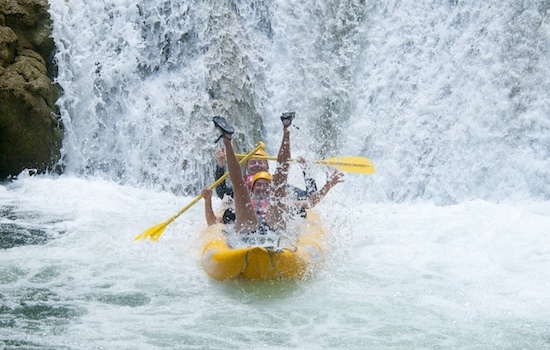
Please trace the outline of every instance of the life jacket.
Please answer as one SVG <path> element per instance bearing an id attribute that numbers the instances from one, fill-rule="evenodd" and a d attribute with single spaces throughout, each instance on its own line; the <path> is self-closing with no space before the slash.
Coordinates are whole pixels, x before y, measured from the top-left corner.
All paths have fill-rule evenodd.
<path id="1" fill-rule="evenodd" d="M 251 190 L 251 186 L 252 180 L 254 176 L 254 174 L 252 174 L 244 176 L 244 180 L 249 189 L 250 190 Z"/>
<path id="2" fill-rule="evenodd" d="M 254 209 L 256 213 L 260 218 L 264 218 L 267 214 L 269 206 L 269 202 L 268 198 L 262 197 L 264 198 L 252 198 L 251 201 L 252 206 Z"/>
<path id="3" fill-rule="evenodd" d="M 252 198 L 251 203 L 258 217 L 258 227 L 255 233 L 262 235 L 268 234 L 270 232 L 276 232 L 266 223 L 266 217 L 269 207 L 269 200 L 265 196 L 261 198 Z"/>

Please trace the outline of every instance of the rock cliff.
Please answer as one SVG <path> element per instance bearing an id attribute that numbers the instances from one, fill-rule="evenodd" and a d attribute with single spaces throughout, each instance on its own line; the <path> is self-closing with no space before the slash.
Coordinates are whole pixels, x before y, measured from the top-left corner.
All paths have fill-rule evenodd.
<path id="1" fill-rule="evenodd" d="M 25 169 L 36 169 L 39 173 L 54 169 L 59 159 L 63 136 L 63 129 L 55 103 L 59 95 L 59 88 L 54 85 L 52 78 L 55 74 L 55 66 L 52 57 L 55 47 L 51 34 L 51 21 L 48 11 L 48 0 L 0 0 L 0 180 L 15 176 Z"/>

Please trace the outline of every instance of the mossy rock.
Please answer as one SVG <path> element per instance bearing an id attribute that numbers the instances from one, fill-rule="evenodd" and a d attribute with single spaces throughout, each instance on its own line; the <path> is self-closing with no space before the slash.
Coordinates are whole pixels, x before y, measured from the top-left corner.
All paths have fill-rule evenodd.
<path id="1" fill-rule="evenodd" d="M 63 138 L 63 129 L 55 103 L 60 93 L 52 81 L 53 64 L 51 57 L 55 47 L 51 38 L 51 21 L 47 11 L 48 3 L 44 0 L 18 0 L 9 2 L 0 1 L 0 180 L 19 174 L 23 169 L 35 169 L 40 173 L 54 168 L 60 157 L 60 150 Z"/>

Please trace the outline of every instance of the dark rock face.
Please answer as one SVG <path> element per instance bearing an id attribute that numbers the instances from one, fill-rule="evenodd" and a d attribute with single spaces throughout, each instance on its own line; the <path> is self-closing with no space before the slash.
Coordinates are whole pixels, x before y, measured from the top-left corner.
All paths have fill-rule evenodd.
<path id="1" fill-rule="evenodd" d="M 0 180 L 19 174 L 24 169 L 35 169 L 39 172 L 51 171 L 59 159 L 63 136 L 63 130 L 55 102 L 59 95 L 59 89 L 52 83 L 52 76 L 55 72 L 55 67 L 51 59 L 55 47 L 51 34 L 51 22 L 48 12 L 48 0 L 0 0 Z"/>

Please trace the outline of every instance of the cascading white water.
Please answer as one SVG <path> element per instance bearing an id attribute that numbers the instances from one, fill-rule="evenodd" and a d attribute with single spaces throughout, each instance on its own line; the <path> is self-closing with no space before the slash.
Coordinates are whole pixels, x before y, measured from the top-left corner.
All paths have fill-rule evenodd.
<path id="1" fill-rule="evenodd" d="M 232 1 L 142 2 L 112 1 L 51 1 L 51 9 L 58 52 L 59 82 L 66 92 L 60 101 L 67 131 L 64 153 L 68 171 L 100 174 L 124 182 L 146 184 L 176 190 L 183 188 L 196 190 L 210 180 L 214 134 L 210 122 L 212 114 L 225 115 L 239 129 L 240 148 L 249 148 L 261 138 L 266 138 L 272 154 L 277 148 L 280 130 L 279 113 L 293 109 L 299 114 L 293 142 L 295 153 L 315 158 L 337 155 L 359 155 L 373 158 L 379 174 L 360 185 L 375 188 L 369 195 L 372 200 L 429 199 L 444 205 L 473 198 L 498 200 L 512 196 L 550 199 L 550 145 L 549 106 L 547 95 L 550 78 L 548 5 L 541 1 L 478 2 L 474 1 L 425 1 L 418 3 L 363 1 L 329 1 L 312 4 L 296 1 Z"/>
<path id="2" fill-rule="evenodd" d="M 203 185 L 211 177 L 214 134 L 211 119 L 214 114 L 230 115 L 241 133 L 242 147 L 251 145 L 251 140 L 260 138 L 262 124 L 259 118 L 265 98 L 263 76 L 263 47 L 269 24 L 265 23 L 263 5 L 236 4 L 212 2 L 172 2 L 144 1 L 140 3 L 120 2 L 52 2 L 51 11 L 54 22 L 54 35 L 59 48 L 56 58 L 60 69 L 58 82 L 66 91 L 60 102 L 68 134 L 64 147 L 65 162 L 68 171 L 101 174 L 124 183 L 139 183 L 181 192 L 189 186 Z"/>
<path id="3" fill-rule="evenodd" d="M 0 184 L 0 348 L 5 349 L 314 349 L 549 349 L 550 214 L 549 141 L 550 34 L 548 1 L 359 1 L 198 1 L 50 0 L 54 37 L 58 47 L 59 83 L 65 92 L 59 102 L 67 132 L 63 150 L 65 175 L 20 175 L 17 180 Z M 296 110 L 298 129 L 291 129 L 293 153 L 314 160 L 336 155 L 357 155 L 372 158 L 377 170 L 372 176 L 349 174 L 316 208 L 329 232 L 325 264 L 313 278 L 295 283 L 216 282 L 207 277 L 200 265 L 200 234 L 205 224 L 203 202 L 199 202 L 170 224 L 158 243 L 132 241 L 136 235 L 176 213 L 212 179 L 214 138 L 211 115 L 224 115 L 237 127 L 236 143 L 240 150 L 248 149 L 260 139 L 266 140 L 271 154 L 276 152 L 281 135 L 279 113 Z M 325 169 L 313 165 L 312 172 L 322 187 Z M 304 181 L 295 172 L 292 181 Z"/>
<path id="4" fill-rule="evenodd" d="M 355 137 L 352 142 L 376 159 L 386 179 L 377 183 L 384 190 L 384 196 L 396 200 L 418 197 L 446 203 L 472 198 L 501 199 L 513 196 L 549 199 L 549 164 L 548 100 L 545 94 L 549 80 L 549 42 L 548 4 L 533 1 L 507 2 L 441 1 L 406 5 L 396 2 L 389 6 L 380 6 L 369 14 L 368 25 L 363 37 L 367 43 L 363 58 L 368 66 L 358 74 L 359 89 L 357 110 L 367 118 L 355 118 L 354 130 L 364 130 L 366 137 Z"/>

